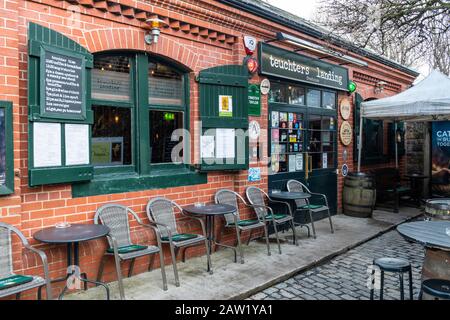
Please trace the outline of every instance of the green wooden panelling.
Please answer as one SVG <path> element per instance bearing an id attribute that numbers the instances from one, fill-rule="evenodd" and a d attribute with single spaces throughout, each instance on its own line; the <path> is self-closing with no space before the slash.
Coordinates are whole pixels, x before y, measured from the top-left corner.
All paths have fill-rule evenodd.
<path id="1" fill-rule="evenodd" d="M 8 101 L 0 101 L 0 109 L 4 110 L 4 140 L 5 151 L 5 179 L 4 184 L 0 185 L 0 195 L 5 195 L 14 193 L 14 172 L 13 139 L 13 131 L 12 102 Z"/>
<path id="2" fill-rule="evenodd" d="M 202 132 L 212 129 L 219 128 L 228 128 L 241 129 L 245 131 L 248 129 L 248 72 L 245 66 L 239 65 L 225 65 L 207 69 L 200 72 L 198 77 L 200 98 L 199 103 L 202 126 Z M 202 161 L 199 169 L 203 171 L 222 170 L 243 170 L 248 169 L 248 136 L 245 139 L 245 151 L 243 154 L 238 152 L 238 144 L 243 142 L 236 141 L 236 159 L 206 159 L 211 161 Z M 225 117 L 219 116 L 219 95 L 227 95 L 232 96 L 232 102 L 233 108 L 232 113 L 232 117 Z M 217 160 L 218 164 L 209 162 Z M 240 160 L 237 156 L 240 155 Z"/>
<path id="3" fill-rule="evenodd" d="M 93 56 L 83 47 L 74 41 L 63 35 L 55 31 L 34 23 L 29 23 L 28 30 L 28 110 L 29 122 L 28 126 L 29 138 L 28 142 L 29 158 L 29 186 L 88 180 L 92 179 L 93 175 L 93 168 L 91 165 L 73 166 L 65 166 L 64 138 L 65 134 L 63 124 L 61 129 L 62 155 L 62 160 L 63 166 L 59 167 L 34 168 L 33 145 L 33 122 L 39 121 L 46 122 L 85 124 L 93 124 L 93 114 L 91 108 L 90 92 L 91 76 L 90 72 L 93 65 Z M 83 112 L 83 117 L 67 119 L 60 119 L 56 117 L 49 118 L 45 113 L 41 112 L 41 90 L 43 77 L 41 75 L 41 58 L 45 50 L 83 58 L 85 67 L 84 80 L 85 104 Z M 91 133 L 89 128 L 89 137 Z"/>
<path id="4" fill-rule="evenodd" d="M 175 169 L 167 169 L 158 171 L 154 170 L 151 174 L 146 176 L 132 175 L 114 175 L 110 174 L 101 176 L 96 176 L 95 180 L 85 183 L 74 183 L 72 186 L 72 197 L 81 197 L 106 194 L 138 191 L 145 190 L 166 188 L 202 184 L 207 183 L 207 174 L 195 172 L 183 167 Z"/>

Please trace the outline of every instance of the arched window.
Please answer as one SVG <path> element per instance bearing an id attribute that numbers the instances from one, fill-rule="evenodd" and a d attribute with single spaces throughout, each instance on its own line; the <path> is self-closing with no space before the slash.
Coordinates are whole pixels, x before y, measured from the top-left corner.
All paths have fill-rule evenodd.
<path id="1" fill-rule="evenodd" d="M 182 142 L 182 135 L 172 135 L 175 130 L 185 128 L 187 114 L 185 94 L 185 87 L 187 74 L 176 67 L 157 58 L 150 57 L 144 53 L 102 53 L 94 56 L 94 68 L 92 72 L 92 83 L 91 92 L 94 121 L 92 128 L 92 161 L 96 169 L 96 173 L 129 172 L 136 172 L 140 174 L 149 174 L 154 166 L 173 165 L 172 150 L 176 145 Z"/>

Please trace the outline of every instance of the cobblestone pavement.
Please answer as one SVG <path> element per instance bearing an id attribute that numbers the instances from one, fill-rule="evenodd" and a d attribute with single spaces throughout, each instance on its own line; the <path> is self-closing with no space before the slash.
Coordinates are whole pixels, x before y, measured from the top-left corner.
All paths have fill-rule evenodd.
<path id="1" fill-rule="evenodd" d="M 385 256 L 403 258 L 411 262 L 413 269 L 414 300 L 417 298 L 420 285 L 421 269 L 424 257 L 424 247 L 418 244 L 408 242 L 394 230 L 361 245 L 319 266 L 299 274 L 285 281 L 264 290 L 250 297 L 249 299 L 261 300 L 282 299 L 313 300 L 366 300 L 370 298 L 370 291 L 367 286 L 368 276 L 368 268 L 374 259 Z M 384 300 L 395 300 L 400 299 L 398 275 L 393 273 L 385 273 L 385 283 Z M 406 272 L 404 276 L 405 284 L 405 299 L 409 299 L 408 277 Z M 375 289 L 375 299 L 378 299 L 378 291 Z"/>

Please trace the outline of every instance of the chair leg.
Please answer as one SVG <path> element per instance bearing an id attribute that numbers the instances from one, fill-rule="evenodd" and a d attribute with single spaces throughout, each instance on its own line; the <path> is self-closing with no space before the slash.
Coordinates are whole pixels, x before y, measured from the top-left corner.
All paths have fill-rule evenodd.
<path id="1" fill-rule="evenodd" d="M 293 243 L 297 246 L 299 245 L 297 236 L 295 226 L 293 218 L 292 220 L 290 220 L 291 227 L 293 232 Z"/>
<path id="2" fill-rule="evenodd" d="M 333 227 L 331 213 L 329 207 L 327 211 L 328 211 L 328 214 L 329 220 L 331 231 L 331 233 L 334 233 L 334 229 Z"/>
<path id="3" fill-rule="evenodd" d="M 128 278 L 132 276 L 133 268 L 134 268 L 135 258 L 132 258 L 130 262 L 130 265 L 128 273 Z"/>
<path id="4" fill-rule="evenodd" d="M 423 296 L 423 285 L 422 283 L 418 297 L 418 300 L 422 300 Z"/>
<path id="5" fill-rule="evenodd" d="M 212 274 L 213 274 L 211 259 L 211 255 L 210 250 L 208 245 L 208 241 L 205 237 L 204 243 L 205 242 L 206 253 L 207 257 L 207 263 L 209 266 L 209 273 Z"/>
<path id="6" fill-rule="evenodd" d="M 246 245 L 247 243 L 247 247 L 248 246 L 251 240 L 252 232 L 253 234 L 253 229 L 251 229 L 250 232 L 248 239 Z"/>
<path id="7" fill-rule="evenodd" d="M 162 248 L 159 250 L 160 260 L 160 265 L 163 283 L 163 290 L 165 291 L 168 289 L 167 284 L 167 279 L 166 275 L 165 268 L 164 256 Z M 174 265 L 175 281 L 177 288 L 179 285 L 178 272 L 176 268 L 176 261 L 173 260 Z"/>
<path id="8" fill-rule="evenodd" d="M 153 254 L 151 255 L 150 255 L 148 268 L 148 272 L 152 271 L 154 260 L 155 255 Z"/>
<path id="9" fill-rule="evenodd" d="M 384 283 L 384 272 L 385 271 L 381 270 L 380 275 L 381 276 L 380 281 L 380 300 L 383 300 Z"/>
<path id="10" fill-rule="evenodd" d="M 282 254 L 281 247 L 278 234 L 277 228 L 277 224 L 275 220 L 273 220 L 273 223 L 276 239 L 279 252 L 279 254 Z"/>
<path id="11" fill-rule="evenodd" d="M 120 263 L 120 259 L 119 257 L 115 255 L 114 257 L 115 259 L 115 265 L 117 276 L 119 289 L 121 300 L 124 300 L 125 298 L 123 282 L 121 268 Z"/>
<path id="12" fill-rule="evenodd" d="M 185 255 L 186 257 L 186 251 L 188 247 L 184 247 L 180 249 L 181 255 L 181 259 L 184 264 L 185 262 L 185 257 L 186 259 Z"/>
<path id="13" fill-rule="evenodd" d="M 396 192 L 395 197 L 395 202 L 394 213 L 398 213 L 399 211 L 399 196 Z"/>
<path id="14" fill-rule="evenodd" d="M 400 289 L 400 300 L 404 300 L 404 284 L 403 273 L 399 273 Z"/>
<path id="15" fill-rule="evenodd" d="M 241 264 L 244 264 L 244 257 L 243 250 L 241 242 L 241 231 L 238 227 L 237 225 L 235 226 L 236 230 L 238 246 L 240 255 L 240 258 Z M 236 254 L 235 257 L 235 262 L 237 262 L 236 259 Z"/>
<path id="16" fill-rule="evenodd" d="M 105 260 L 107 256 L 105 255 L 103 255 L 103 256 L 100 263 L 99 269 L 97 274 L 97 278 L 96 280 L 97 282 L 101 282 L 101 280 L 103 273 L 105 262 Z"/>
<path id="17" fill-rule="evenodd" d="M 267 251 L 269 257 L 271 254 L 270 250 L 270 246 L 268 232 L 267 224 L 265 224 L 264 227 L 265 237 L 266 239 Z"/>
<path id="18" fill-rule="evenodd" d="M 314 221 L 313 217 L 312 212 L 311 210 L 308 210 L 311 224 L 313 232 L 313 238 L 316 239 L 316 233 L 315 228 Z"/>
<path id="19" fill-rule="evenodd" d="M 413 300 L 413 285 L 412 272 L 412 268 L 410 268 L 409 273 L 409 290 L 410 300 Z"/>
<path id="20" fill-rule="evenodd" d="M 178 271 L 177 266 L 176 256 L 174 248 L 172 243 L 169 244 L 171 255 L 172 263 L 174 271 L 175 281 L 176 286 L 178 287 L 180 286 L 179 279 Z M 161 260 L 162 259 L 164 259 L 163 255 L 160 253 Z M 166 291 L 167 289 L 167 284 L 165 289 Z M 177 254 L 178 252 L 178 247 L 177 249 Z M 163 264 L 164 262 L 162 261 L 161 263 Z M 161 251 L 162 253 L 162 250 Z"/>
<path id="21" fill-rule="evenodd" d="M 372 266 L 372 280 L 371 282 L 372 286 L 370 292 L 370 300 L 373 300 L 374 298 L 374 293 L 375 277 L 375 269 L 373 265 Z"/>

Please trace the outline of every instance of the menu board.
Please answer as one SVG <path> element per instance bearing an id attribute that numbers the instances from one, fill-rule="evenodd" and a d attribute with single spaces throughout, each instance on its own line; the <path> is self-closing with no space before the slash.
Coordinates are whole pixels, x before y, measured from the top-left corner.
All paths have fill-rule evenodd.
<path id="1" fill-rule="evenodd" d="M 5 110 L 4 108 L 0 108 L 0 186 L 6 184 L 6 125 Z"/>
<path id="2" fill-rule="evenodd" d="M 89 125 L 81 124 L 65 124 L 65 149 L 66 165 L 76 165 L 89 164 Z"/>
<path id="3" fill-rule="evenodd" d="M 34 122 L 33 127 L 33 147 L 34 163 L 34 167 L 42 167 L 61 166 L 61 124 L 57 123 Z"/>
<path id="4" fill-rule="evenodd" d="M 83 114 L 84 100 L 84 88 L 83 84 L 84 68 L 84 60 L 81 58 L 61 54 L 50 51 L 45 51 L 41 65 L 42 69 L 41 74 L 43 78 L 43 86 L 41 89 L 41 106 L 44 116 L 63 118 L 81 118 L 85 115 Z"/>

